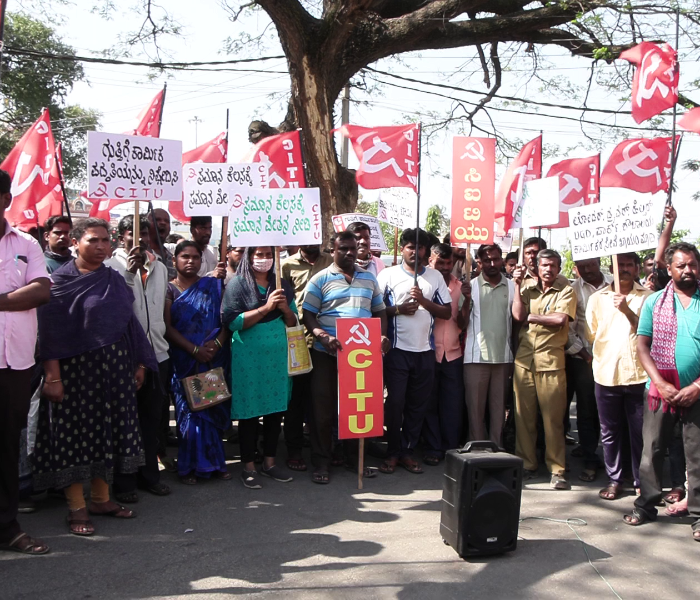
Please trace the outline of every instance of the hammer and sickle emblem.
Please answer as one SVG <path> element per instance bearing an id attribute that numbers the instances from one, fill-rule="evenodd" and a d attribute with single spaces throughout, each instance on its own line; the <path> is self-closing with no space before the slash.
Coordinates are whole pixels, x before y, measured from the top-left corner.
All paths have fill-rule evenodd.
<path id="1" fill-rule="evenodd" d="M 369 332 L 367 326 L 363 323 L 360 322 L 353 326 L 350 330 L 351 337 L 345 342 L 346 345 L 352 342 L 369 346 L 371 345 L 369 338 Z"/>
<path id="2" fill-rule="evenodd" d="M 629 143 L 624 148 L 622 152 L 624 160 L 614 167 L 620 174 L 624 175 L 631 171 L 637 176 L 641 178 L 655 176 L 657 185 L 661 185 L 662 180 L 659 167 L 655 166 L 650 169 L 645 169 L 640 166 L 647 159 L 654 161 L 658 160 L 658 156 L 654 150 L 646 147 L 642 141 L 637 140 Z M 638 150 L 634 155 L 630 155 L 632 148 L 636 146 Z"/>
<path id="3" fill-rule="evenodd" d="M 464 159 L 465 157 L 474 160 L 480 160 L 481 162 L 485 162 L 484 151 L 483 145 L 477 140 L 468 142 L 465 148 L 465 152 L 460 158 L 460 160 Z"/>

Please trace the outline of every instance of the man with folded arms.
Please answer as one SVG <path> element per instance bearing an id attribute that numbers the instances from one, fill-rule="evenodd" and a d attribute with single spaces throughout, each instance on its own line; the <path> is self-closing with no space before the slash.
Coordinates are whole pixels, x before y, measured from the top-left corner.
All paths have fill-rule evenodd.
<path id="1" fill-rule="evenodd" d="M 559 490 L 567 490 L 571 487 L 565 476 L 565 458 L 564 417 L 567 403 L 566 392 L 565 356 L 564 348 L 568 340 L 568 324 L 576 317 L 576 295 L 567 281 L 564 285 L 560 278 L 561 256 L 554 250 L 541 250 L 537 256 L 537 284 L 522 288 L 526 268 L 520 265 L 514 272 L 513 280 L 515 288 L 512 310 L 513 318 L 523 324 L 519 334 L 519 346 L 515 357 L 514 380 L 516 436 L 516 454 L 524 459 L 524 479 L 536 477 L 538 468 L 536 448 L 538 406 L 542 414 L 546 447 L 545 460 L 551 475 L 551 488 Z"/>
<path id="2" fill-rule="evenodd" d="M 685 243 L 670 245 L 665 254 L 671 280 L 665 288 L 651 295 L 643 306 L 638 327 L 637 349 L 642 364 L 649 376 L 646 392 L 643 429 L 643 449 L 639 472 L 641 492 L 631 513 L 624 516 L 625 524 L 636 526 L 655 520 L 658 512 L 656 507 L 663 495 L 661 480 L 665 454 L 677 422 L 682 423 L 688 480 L 688 511 L 693 521 L 693 539 L 700 542 L 700 401 L 700 291 L 698 278 L 700 274 L 700 254 L 695 246 Z"/>

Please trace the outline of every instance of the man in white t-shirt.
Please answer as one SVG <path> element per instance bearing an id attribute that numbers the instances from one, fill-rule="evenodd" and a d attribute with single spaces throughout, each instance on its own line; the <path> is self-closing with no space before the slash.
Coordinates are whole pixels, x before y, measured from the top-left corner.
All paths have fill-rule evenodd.
<path id="1" fill-rule="evenodd" d="M 429 236 L 423 231 L 419 230 L 418 247 L 416 249 L 416 229 L 407 229 L 402 233 L 400 242 L 403 264 L 382 270 L 378 277 L 379 287 L 384 295 L 389 321 L 389 337 L 392 342 L 392 349 L 384 358 L 384 376 L 388 394 L 385 404 L 386 437 L 388 444 L 387 459 L 379 469 L 385 473 L 393 473 L 397 465 L 401 465 L 410 472 L 418 474 L 423 472 L 420 466 L 411 456 L 419 438 L 432 389 L 435 367 L 435 350 L 432 338 L 434 318 L 451 319 L 451 295 L 442 275 L 434 269 L 421 266 L 429 244 Z M 417 286 L 415 282 L 416 263 L 418 267 Z"/>

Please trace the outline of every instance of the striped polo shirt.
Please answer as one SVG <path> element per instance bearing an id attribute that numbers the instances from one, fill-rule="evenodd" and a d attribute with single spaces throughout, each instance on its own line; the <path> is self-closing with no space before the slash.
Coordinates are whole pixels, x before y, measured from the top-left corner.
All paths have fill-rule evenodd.
<path id="1" fill-rule="evenodd" d="M 342 271 L 334 263 L 312 277 L 307 285 L 302 309 L 316 315 L 320 327 L 330 335 L 336 337 L 336 318 L 370 318 L 376 313 L 386 309 L 376 278 L 370 273 L 359 267 L 355 266 L 352 282 L 348 283 Z M 315 339 L 313 349 L 325 352 L 325 348 Z"/>

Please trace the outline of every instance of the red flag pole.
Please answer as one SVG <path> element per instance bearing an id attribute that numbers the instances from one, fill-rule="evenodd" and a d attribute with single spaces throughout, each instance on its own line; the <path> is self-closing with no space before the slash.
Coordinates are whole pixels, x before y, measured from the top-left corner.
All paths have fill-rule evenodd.
<path id="1" fill-rule="evenodd" d="M 156 234 L 156 238 L 158 242 L 161 258 L 165 259 L 164 245 L 163 247 L 164 240 L 162 240 L 158 231 L 154 211 L 153 203 L 149 199 L 147 213 L 150 212 Z M 162 123 L 164 105 L 167 88 L 167 83 L 164 83 L 163 94 L 161 98 L 161 105 L 159 113 L 158 128 L 158 137 L 160 137 L 160 131 Z M 138 214 L 138 202 L 137 200 L 135 210 L 135 220 L 139 219 Z"/>
<path id="2" fill-rule="evenodd" d="M 676 135 L 677 107 L 678 102 L 676 101 L 673 106 L 672 121 L 672 137 L 671 160 L 671 172 L 669 178 L 669 187 L 666 204 L 669 207 L 672 203 L 672 198 L 674 177 L 676 166 L 677 152 L 675 139 Z M 680 9 L 678 4 L 676 10 L 675 50 L 678 52 L 679 41 L 680 17 Z M 675 68 L 676 72 L 679 68 L 678 60 L 676 60 Z M 662 231 L 663 229 L 663 220 L 662 222 Z"/>
<path id="3" fill-rule="evenodd" d="M 158 128 L 158 137 L 160 137 L 160 130 L 161 128 L 165 101 L 167 89 L 167 83 L 164 83 L 163 94 L 161 100 L 161 106 L 159 115 Z"/>
<path id="4" fill-rule="evenodd" d="M 59 157 L 59 151 L 61 148 L 61 143 L 59 142 L 56 147 L 54 153 L 54 160 L 56 161 L 57 169 L 59 176 L 59 180 L 60 184 L 65 208 L 67 216 L 72 220 L 70 209 L 66 193 L 63 173 L 61 160 L 60 162 Z"/>
<path id="5" fill-rule="evenodd" d="M 420 230 L 419 226 L 420 220 L 420 209 L 421 187 L 421 171 L 422 139 L 422 124 L 418 123 L 418 165 L 417 184 L 416 188 L 417 196 L 416 221 L 416 236 L 415 247 L 416 257 L 414 267 L 414 286 L 418 285 L 417 281 L 419 266 L 419 237 Z"/>

